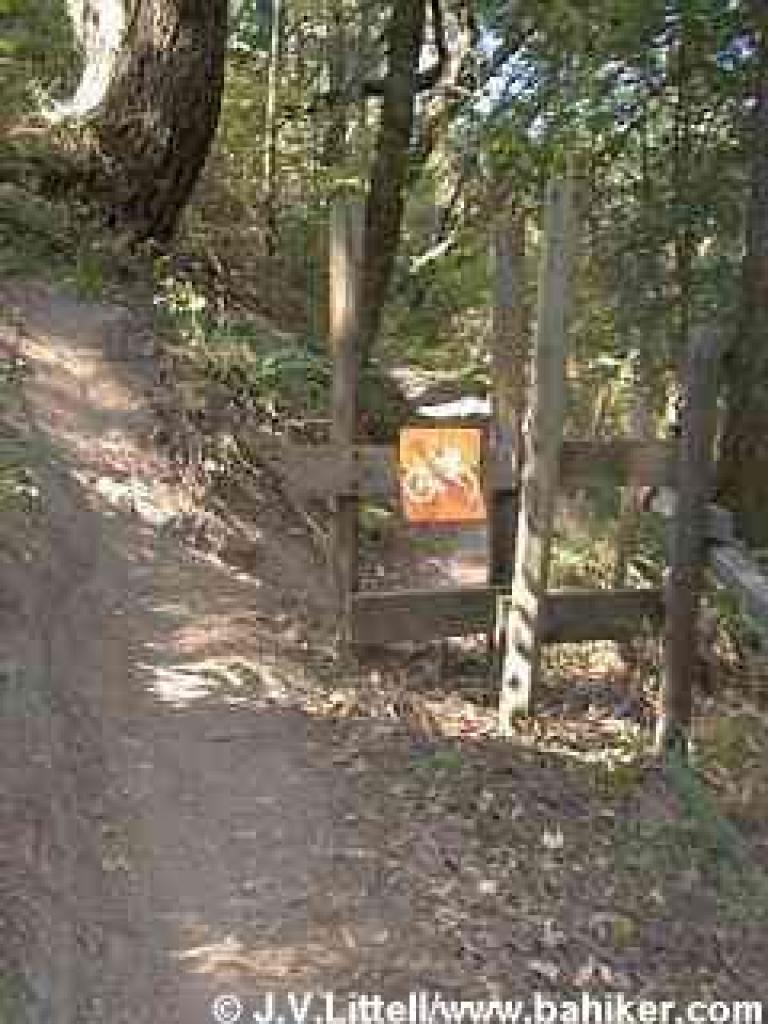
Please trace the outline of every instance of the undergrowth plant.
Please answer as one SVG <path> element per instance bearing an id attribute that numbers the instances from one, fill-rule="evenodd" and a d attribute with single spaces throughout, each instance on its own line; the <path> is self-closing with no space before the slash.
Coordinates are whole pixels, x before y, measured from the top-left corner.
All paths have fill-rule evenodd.
<path id="1" fill-rule="evenodd" d="M 672 755 L 667 762 L 665 775 L 669 789 L 677 803 L 677 812 L 660 814 L 658 818 L 635 820 L 624 824 L 619 838 L 618 861 L 635 876 L 647 876 L 650 887 L 666 883 L 692 885 L 708 888 L 724 916 L 737 920 L 758 918 L 768 921 L 768 876 L 751 849 L 746 836 L 722 810 L 715 795 L 695 765 L 679 756 Z"/>

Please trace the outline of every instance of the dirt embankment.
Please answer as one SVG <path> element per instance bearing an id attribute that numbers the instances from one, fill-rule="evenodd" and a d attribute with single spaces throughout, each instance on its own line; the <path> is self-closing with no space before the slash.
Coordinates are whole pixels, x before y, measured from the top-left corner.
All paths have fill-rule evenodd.
<path id="1" fill-rule="evenodd" d="M 305 669 L 284 652 L 301 652 L 297 621 L 312 588 L 312 557 L 303 538 L 286 532 L 275 503 L 265 498 L 261 531 L 254 531 L 252 552 L 258 571 L 241 575 L 179 543 L 180 535 L 198 535 L 203 516 L 168 458 L 151 444 L 156 425 L 150 410 L 156 368 L 146 322 L 127 308 L 75 302 L 39 285 L 3 287 L 3 343 L 23 355 L 28 369 L 23 402 L 12 416 L 14 432 L 25 439 L 33 483 L 39 494 L 2 519 L 2 713 L 0 743 L 3 785 L 0 891 L 4 935 L 0 1003 L 9 1014 L 24 1004 L 34 1021 L 158 1020 L 183 1018 L 177 980 L 167 955 L 175 929 L 168 926 L 177 889 L 179 905 L 208 891 L 228 902 L 221 879 L 238 864 L 237 850 L 220 863 L 214 839 L 231 772 L 227 719 L 221 744 L 207 735 L 217 730 L 217 716 L 176 716 L 220 687 L 241 685 L 232 664 L 259 665 L 251 689 L 264 690 L 260 708 L 285 696 L 287 675 L 298 681 Z M 303 728 L 289 729 L 286 743 L 279 740 L 282 718 L 266 746 L 287 751 L 256 766 L 256 776 L 285 780 L 293 758 L 304 753 Z M 234 692 L 218 705 L 225 719 L 237 700 Z M 184 880 L 188 860 L 196 861 L 192 876 Z M 196 785 L 205 791 L 196 803 Z"/>

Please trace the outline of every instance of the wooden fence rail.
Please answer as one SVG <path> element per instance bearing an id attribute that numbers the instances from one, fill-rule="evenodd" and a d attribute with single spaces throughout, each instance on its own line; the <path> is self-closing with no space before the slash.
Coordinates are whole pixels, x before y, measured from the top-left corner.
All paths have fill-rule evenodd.
<path id="1" fill-rule="evenodd" d="M 612 440 L 604 443 L 564 439 L 566 346 L 572 254 L 572 179 L 567 175 L 549 186 L 540 262 L 536 337 L 530 361 L 531 372 L 521 477 L 521 361 L 525 339 L 522 299 L 524 236 L 520 223 L 509 222 L 495 239 L 496 300 L 493 347 L 494 391 L 483 475 L 489 511 L 491 585 L 453 590 L 360 592 L 358 570 L 358 513 L 361 500 L 396 502 L 399 496 L 398 454 L 394 446 L 363 444 L 356 435 L 358 386 L 359 276 L 362 213 L 356 200 L 338 200 L 333 211 L 330 250 L 330 333 L 334 357 L 331 444 L 302 447 L 258 433 L 247 440 L 293 498 L 330 500 L 334 506 L 334 563 L 343 639 L 357 646 L 429 641 L 437 638 L 495 631 L 501 657 L 500 727 L 506 732 L 514 716 L 533 712 L 543 643 L 626 639 L 649 627 L 665 626 L 665 676 L 661 697 L 658 738 L 660 749 L 686 744 L 691 715 L 691 684 L 697 607 L 703 566 L 707 563 L 721 583 L 738 594 L 748 612 L 768 624 L 768 579 L 733 539 L 727 513 L 711 504 L 711 462 L 718 354 L 714 331 L 701 331 L 690 351 L 684 381 L 683 436 L 677 441 Z M 601 474 L 618 485 L 675 487 L 678 508 L 671 531 L 670 567 L 665 589 L 548 590 L 556 498 L 560 491 L 581 487 Z"/>
<path id="2" fill-rule="evenodd" d="M 504 587 L 479 586 L 454 589 L 360 592 L 350 595 L 348 603 L 349 642 L 359 646 L 374 646 L 397 643 L 421 643 L 449 637 L 485 633 L 494 629 L 497 602 L 506 592 Z M 572 589 L 548 591 L 542 600 L 540 631 L 542 643 L 577 642 L 587 640 L 619 640 L 638 635 L 646 625 L 658 628 L 663 619 L 663 592 L 657 588 L 596 591 Z"/>
<path id="3" fill-rule="evenodd" d="M 259 451 L 259 460 L 271 463 L 291 492 L 309 499 L 330 499 L 342 494 L 363 500 L 395 502 L 399 495 L 397 452 L 394 446 L 369 444 L 304 446 L 260 433 L 253 433 L 248 441 Z M 641 442 L 632 440 L 586 441 L 565 439 L 561 445 L 559 474 L 561 490 L 567 491 L 580 488 L 601 473 L 612 473 L 619 487 L 630 481 L 637 486 L 675 486 L 678 444 L 674 441 Z M 490 456 L 486 468 L 486 484 L 489 492 L 516 489 L 516 466 Z"/>
<path id="4" fill-rule="evenodd" d="M 734 543 L 712 546 L 708 553 L 708 565 L 717 581 L 737 597 L 746 613 L 756 620 L 764 631 L 768 631 L 768 575 L 748 554 L 744 549 Z"/>
<path id="5" fill-rule="evenodd" d="M 571 174 L 550 183 L 545 214 L 545 231 L 540 257 L 536 338 L 533 350 L 528 418 L 524 437 L 525 456 L 519 506 L 514 579 L 509 593 L 498 599 L 496 632 L 503 649 L 499 719 L 502 733 L 509 731 L 514 716 L 533 713 L 539 677 L 556 503 L 559 487 L 566 399 L 565 372 L 573 254 L 573 182 Z"/>
<path id="6" fill-rule="evenodd" d="M 664 670 L 657 731 L 657 744 L 660 751 L 675 749 L 686 751 L 692 714 L 692 682 L 697 654 L 697 616 L 703 578 L 708 506 L 714 483 L 713 449 L 716 423 L 719 338 L 714 329 L 708 328 L 694 332 L 687 357 L 683 380 L 682 432 L 678 461 L 677 498 L 665 592 L 666 609 L 664 641 Z"/>

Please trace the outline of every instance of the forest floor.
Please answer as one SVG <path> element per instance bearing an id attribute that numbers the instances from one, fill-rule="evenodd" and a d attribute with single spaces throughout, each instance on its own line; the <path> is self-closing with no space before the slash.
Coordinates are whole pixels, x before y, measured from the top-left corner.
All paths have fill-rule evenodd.
<path id="1" fill-rule="evenodd" d="M 571 748 L 546 749 L 534 733 L 506 743 L 495 737 L 477 679 L 451 682 L 451 649 L 437 663 L 396 654 L 364 666 L 339 664 L 333 652 L 325 568 L 266 480 L 249 524 L 212 513 L 180 478 L 158 436 L 156 408 L 161 376 L 149 319 L 127 306 L 77 301 L 39 283 L 2 284 L 3 346 L 27 361 L 24 400 L 11 422 L 28 444 L 39 499 L 22 515 L 5 517 L 2 540 L 2 709 L 0 766 L 7 798 L 0 807 L 0 925 L 8 939 L 0 953 L 0 1012 L 0 1019 L 33 1021 L 189 1024 L 211 1020 L 213 999 L 235 993 L 249 1011 L 268 990 L 404 995 L 416 989 L 469 997 L 621 991 L 632 999 L 745 999 L 768 997 L 768 824 L 764 788 L 752 793 L 734 826 L 692 776 L 669 777 L 641 758 L 620 757 L 612 768 Z M 586 683 L 573 712 L 592 719 L 606 684 Z M 574 693 L 555 690 L 561 723 Z M 421 673 L 423 701 L 409 697 L 413 674 Z M 220 1020 L 237 1020 L 235 1002 L 219 1005 Z M 753 790 L 767 780 L 750 774 Z"/>

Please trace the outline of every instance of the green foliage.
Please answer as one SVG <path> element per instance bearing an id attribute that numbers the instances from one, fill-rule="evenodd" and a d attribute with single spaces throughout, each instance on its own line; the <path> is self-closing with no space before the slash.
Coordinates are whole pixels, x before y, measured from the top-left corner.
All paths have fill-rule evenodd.
<path id="1" fill-rule="evenodd" d="M 156 303 L 169 331 L 180 359 L 188 363 L 205 391 L 206 383 L 232 406 L 269 420 L 276 426 L 289 421 L 295 425 L 317 421 L 329 423 L 332 374 L 332 362 L 329 350 L 323 340 L 278 330 L 268 321 L 218 317 L 210 312 L 208 300 L 192 279 L 168 273 L 168 266 L 161 262 Z M 406 407 L 399 390 L 380 363 L 373 362 L 361 372 L 359 391 L 361 430 L 373 439 L 392 439 L 406 416 Z"/>
<path id="2" fill-rule="evenodd" d="M 12 357 L 0 362 L 0 513 L 17 512 L 25 514 L 38 507 L 40 500 L 40 488 L 35 468 L 36 452 L 29 439 L 21 435 L 11 422 L 20 409 L 21 390 L 26 372 L 26 365 L 18 357 Z"/>
<path id="3" fill-rule="evenodd" d="M 22 0 L 0 0 L 0 127 L 6 118 L 10 123 L 18 115 L 33 113 L 38 107 L 42 92 L 63 92 L 72 85 L 78 70 L 78 60 L 72 36 L 65 0 L 36 0 L 35 4 Z"/>
<path id="4" fill-rule="evenodd" d="M 738 598 L 724 589 L 712 594 L 713 602 L 721 635 L 721 642 L 730 661 L 741 659 L 745 653 L 761 649 L 766 643 L 766 628 L 745 613 Z"/>
<path id="5" fill-rule="evenodd" d="M 237 15 L 232 24 L 230 44 L 233 50 L 244 53 L 252 53 L 259 50 L 264 50 L 269 46 L 271 23 L 271 0 L 244 0 L 238 7 Z"/>
<path id="6" fill-rule="evenodd" d="M 302 339 L 275 332 L 264 324 L 240 321 L 232 323 L 210 324 L 202 314 L 203 307 L 188 298 L 174 325 L 183 344 L 177 347 L 179 358 L 188 362 L 200 378 L 202 391 L 208 383 L 210 392 L 224 396 L 233 409 L 240 409 L 277 423 L 287 420 L 304 421 L 327 417 L 330 397 L 331 367 L 330 358 Z"/>
<path id="7" fill-rule="evenodd" d="M 688 762 L 678 757 L 671 757 L 667 766 L 669 780 L 681 803 L 683 816 L 680 829 L 687 836 L 691 859 L 704 869 L 725 864 L 731 865 L 743 863 L 746 856 L 746 848 L 743 839 L 734 825 L 723 816 L 715 801 L 700 777 Z"/>
<path id="8" fill-rule="evenodd" d="M 72 257 L 69 215 L 65 208 L 50 203 L 36 195 L 15 187 L 0 185 L 0 271 L 4 273 L 27 273 L 36 269 L 42 264 L 59 262 Z"/>
<path id="9" fill-rule="evenodd" d="M 582 177 L 579 255 L 575 286 L 568 430 L 589 436 L 598 406 L 604 407 L 601 434 L 625 430 L 639 368 L 649 384 L 649 411 L 658 424 L 687 324 L 715 313 L 727 317 L 737 300 L 746 184 L 741 122 L 750 87 L 749 29 L 743 7 L 718 0 L 691 0 L 669 5 L 603 0 L 587 5 L 528 0 L 514 8 L 491 0 L 478 6 L 482 43 L 474 57 L 480 83 L 494 48 L 510 52 L 482 91 L 467 83 L 466 98 L 445 116 L 427 169 L 411 178 L 402 244 L 378 352 L 385 366 L 409 365 L 454 373 L 457 388 L 466 393 L 486 390 L 490 295 L 487 256 L 489 224 L 505 202 L 528 208 L 537 227 L 543 182 L 568 153 L 575 158 Z M 365 126 L 348 110 L 347 150 L 339 166 L 326 161 L 326 147 L 336 111 L 327 101 L 329 54 L 327 10 L 308 0 L 299 0 L 286 12 L 285 45 L 278 76 L 278 252 L 265 255 L 264 133 L 268 69 L 269 4 L 252 0 L 242 6 L 234 35 L 218 143 L 194 219 L 199 249 L 216 251 L 238 303 L 257 307 L 290 332 L 321 337 L 327 303 L 327 201 L 341 180 L 365 178 L 377 118 L 371 105 Z M 347 4 L 346 55 L 356 54 L 362 7 Z M 381 73 L 380 25 L 373 19 L 369 74 Z M 529 293 L 535 283 L 536 240 L 533 235 L 527 274 Z"/>
<path id="10" fill-rule="evenodd" d="M 41 110 L 50 97 L 73 90 L 81 65 L 65 0 L 41 0 L 33 5 L 19 0 L 0 0 L 0 274 L 42 275 L 66 284 L 81 297 L 94 298 L 100 296 L 111 273 L 123 271 L 125 261 L 118 259 L 92 214 L 92 198 L 87 189 L 88 137 L 85 127 L 74 125 L 51 127 L 41 119 Z"/>
<path id="11" fill-rule="evenodd" d="M 246 406 L 259 409 L 278 418 L 305 417 L 309 419 L 327 415 L 332 371 L 329 357 L 301 339 L 287 339 L 266 335 L 245 323 L 215 328 L 209 336 L 208 344 L 210 375 L 212 379 L 226 383 Z"/>
<path id="12" fill-rule="evenodd" d="M 0 1021 L 5 1022 L 18 1021 L 22 1023 L 25 1019 L 25 1007 L 30 995 L 27 984 L 19 975 L 0 972 Z"/>
<path id="13" fill-rule="evenodd" d="M 23 440 L 14 435 L 5 435 L 0 431 L 0 509 L 7 510 L 10 506 L 26 508 L 37 503 L 39 496 L 39 490 L 34 476 L 29 467 L 29 451 Z"/>
<path id="14" fill-rule="evenodd" d="M 617 846 L 617 861 L 637 880 L 646 876 L 649 892 L 658 892 L 668 886 L 696 889 L 698 900 L 705 900 L 707 894 L 716 902 L 723 918 L 738 921 L 768 920 L 768 877 L 749 849 L 742 834 L 722 813 L 704 783 L 689 766 L 678 762 L 669 764 L 668 778 L 681 806 L 679 814 L 654 820 L 624 822 Z"/>
<path id="15" fill-rule="evenodd" d="M 55 200 L 41 196 L 35 189 L 8 183 L 0 186 L 0 274 L 27 276 L 36 275 L 56 282 L 79 298 L 95 300 L 103 297 L 110 287 L 130 285 L 144 274 L 141 256 L 123 250 L 119 239 L 107 236 L 87 205 L 72 199 Z"/>

